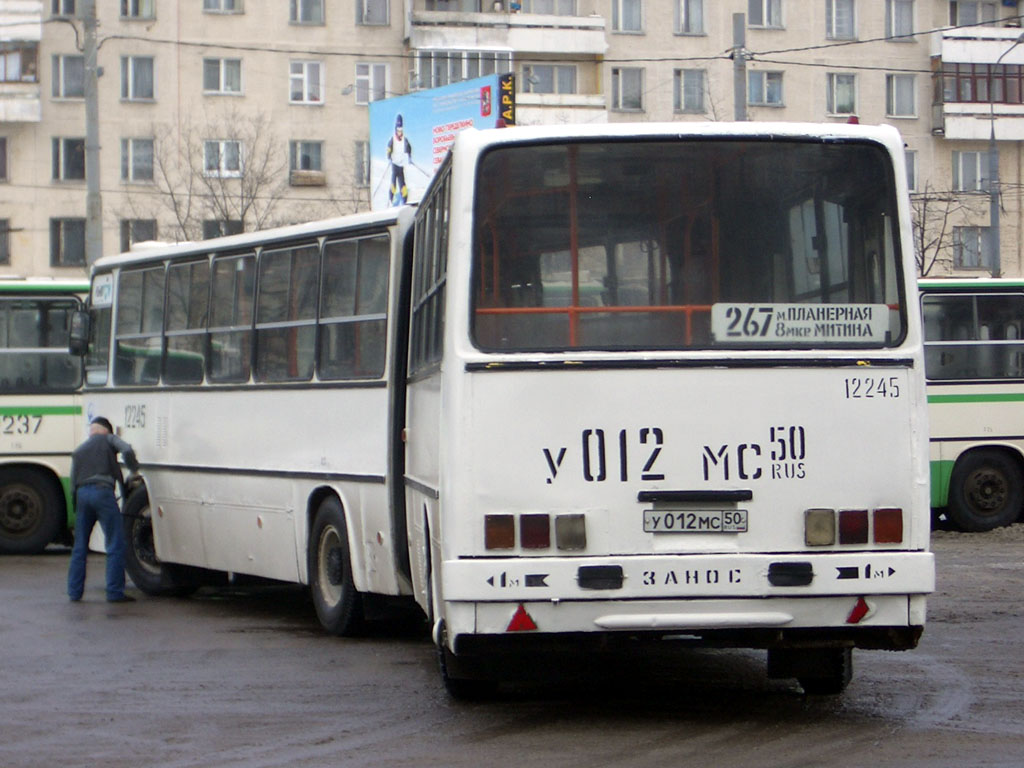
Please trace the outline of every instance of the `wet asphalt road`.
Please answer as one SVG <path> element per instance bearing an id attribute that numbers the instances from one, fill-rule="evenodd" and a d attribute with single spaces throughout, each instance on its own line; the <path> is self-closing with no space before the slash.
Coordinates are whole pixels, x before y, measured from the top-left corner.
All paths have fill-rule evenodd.
<path id="1" fill-rule="evenodd" d="M 449 700 L 439 681 L 433 651 L 423 628 L 405 623 L 377 624 L 364 638 L 338 639 L 322 635 L 304 590 L 279 586 L 208 590 L 183 600 L 140 597 L 137 603 L 110 606 L 102 599 L 102 555 L 91 555 L 85 600 L 71 605 L 63 594 L 68 552 L 57 548 L 39 557 L 0 557 L 0 766 L 482 766 L 856 766 L 1024 766 L 1024 622 L 1020 615 L 1024 581 L 1024 524 L 988 534 L 934 534 L 939 574 L 922 645 L 911 653 L 855 652 L 855 679 L 840 698 L 807 698 L 795 682 L 767 680 L 762 652 L 683 649 L 667 658 L 603 660 L 574 678 L 505 689 L 492 702 L 464 704 Z"/>

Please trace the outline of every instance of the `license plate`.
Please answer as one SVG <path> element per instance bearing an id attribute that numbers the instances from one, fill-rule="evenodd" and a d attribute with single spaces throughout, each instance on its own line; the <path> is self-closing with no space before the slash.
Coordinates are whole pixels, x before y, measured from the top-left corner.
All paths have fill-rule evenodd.
<path id="1" fill-rule="evenodd" d="M 738 533 L 747 531 L 748 510 L 644 510 L 643 524 L 645 533 Z"/>

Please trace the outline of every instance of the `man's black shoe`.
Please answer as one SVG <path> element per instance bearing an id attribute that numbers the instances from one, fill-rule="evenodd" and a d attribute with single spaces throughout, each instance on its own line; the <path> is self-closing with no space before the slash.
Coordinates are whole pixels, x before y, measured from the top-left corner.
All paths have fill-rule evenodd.
<path id="1" fill-rule="evenodd" d="M 129 595 L 123 595 L 116 598 L 108 598 L 106 602 L 113 603 L 118 603 L 135 602 L 136 600 L 135 598 Z"/>

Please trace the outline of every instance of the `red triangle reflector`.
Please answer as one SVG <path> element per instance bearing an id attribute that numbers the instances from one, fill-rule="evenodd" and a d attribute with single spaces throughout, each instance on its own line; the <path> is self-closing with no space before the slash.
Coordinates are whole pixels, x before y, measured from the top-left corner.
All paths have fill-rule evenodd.
<path id="1" fill-rule="evenodd" d="M 508 625 L 506 631 L 511 632 L 535 630 L 538 628 L 534 621 L 527 612 L 522 604 L 520 604 Z"/>
<path id="2" fill-rule="evenodd" d="M 846 621 L 847 624 L 856 624 L 858 623 L 867 616 L 871 609 L 864 597 L 860 597 L 848 617 Z"/>

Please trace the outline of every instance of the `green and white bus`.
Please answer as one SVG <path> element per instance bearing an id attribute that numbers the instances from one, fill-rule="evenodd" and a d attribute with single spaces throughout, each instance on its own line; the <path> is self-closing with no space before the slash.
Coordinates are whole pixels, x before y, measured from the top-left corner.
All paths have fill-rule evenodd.
<path id="1" fill-rule="evenodd" d="M 0 277 L 0 553 L 36 553 L 52 542 L 69 540 L 72 510 L 69 489 L 70 453 L 83 434 L 80 393 L 82 374 L 82 359 L 68 354 L 68 332 L 71 315 L 82 307 L 81 297 L 88 295 L 89 282 L 83 279 Z"/>
<path id="2" fill-rule="evenodd" d="M 931 436 L 931 504 L 959 528 L 970 531 L 981 531 L 1011 524 L 1019 520 L 1024 502 L 1024 280 L 996 279 L 927 279 L 919 282 L 924 322 L 927 381 Z"/>

